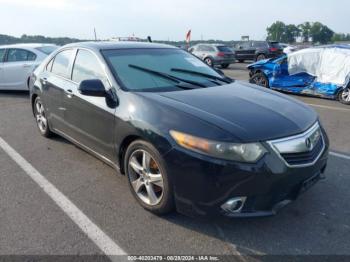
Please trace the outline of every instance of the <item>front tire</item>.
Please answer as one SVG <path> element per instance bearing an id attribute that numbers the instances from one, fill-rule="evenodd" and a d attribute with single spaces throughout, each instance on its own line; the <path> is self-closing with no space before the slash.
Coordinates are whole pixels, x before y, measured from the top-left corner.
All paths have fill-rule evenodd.
<path id="1" fill-rule="evenodd" d="M 39 96 L 37 98 L 36 96 L 33 106 L 33 110 L 37 125 L 38 128 L 41 135 L 48 138 L 52 136 L 53 134 L 50 129 L 48 119 L 47 120 L 45 109 L 41 100 Z"/>
<path id="2" fill-rule="evenodd" d="M 350 87 L 347 87 L 343 89 L 338 93 L 338 101 L 344 104 L 349 105 L 350 105 Z"/>
<path id="3" fill-rule="evenodd" d="M 262 73 L 261 72 L 253 74 L 251 78 L 250 79 L 250 83 L 258 85 L 264 87 L 269 88 L 269 81 L 267 77 Z"/>
<path id="4" fill-rule="evenodd" d="M 220 66 L 224 69 L 226 69 L 231 65 L 229 64 L 223 64 Z"/>
<path id="5" fill-rule="evenodd" d="M 151 212 L 160 215 L 168 213 L 174 210 L 173 187 L 167 172 L 165 163 L 161 155 L 154 146 L 149 143 L 142 140 L 138 140 L 129 145 L 125 155 L 124 169 L 128 179 L 130 189 L 133 195 L 142 207 Z"/>

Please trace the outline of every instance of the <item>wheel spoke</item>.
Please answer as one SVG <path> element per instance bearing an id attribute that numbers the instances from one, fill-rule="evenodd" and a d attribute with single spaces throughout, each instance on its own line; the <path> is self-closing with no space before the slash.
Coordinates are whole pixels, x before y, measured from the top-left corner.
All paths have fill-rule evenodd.
<path id="1" fill-rule="evenodd" d="M 154 191 L 153 185 L 151 184 L 147 184 L 149 185 L 145 185 L 149 201 L 151 205 L 157 203 L 158 201 L 158 199 Z"/>
<path id="2" fill-rule="evenodd" d="M 149 174 L 150 181 L 151 183 L 160 187 L 163 188 L 163 179 L 161 174 Z"/>
<path id="3" fill-rule="evenodd" d="M 129 163 L 132 168 L 136 173 L 141 174 L 141 173 L 143 169 L 143 168 L 139 163 L 136 158 L 137 157 L 132 157 L 132 158 Z"/>
<path id="4" fill-rule="evenodd" d="M 142 165 L 143 169 L 147 172 L 149 172 L 150 168 L 150 164 L 151 158 L 149 154 L 147 152 L 143 151 L 142 161 Z"/>
<path id="5" fill-rule="evenodd" d="M 135 180 L 132 182 L 132 185 L 136 193 L 139 193 L 143 185 L 144 185 L 142 181 L 141 182 L 141 178 L 139 178 Z"/>
<path id="6" fill-rule="evenodd" d="M 45 127 L 47 126 L 47 122 L 46 118 L 42 117 L 41 119 L 42 123 Z"/>
<path id="7" fill-rule="evenodd" d="M 41 106 L 39 102 L 36 103 L 36 107 L 37 113 L 39 113 L 40 115 L 41 111 Z"/>

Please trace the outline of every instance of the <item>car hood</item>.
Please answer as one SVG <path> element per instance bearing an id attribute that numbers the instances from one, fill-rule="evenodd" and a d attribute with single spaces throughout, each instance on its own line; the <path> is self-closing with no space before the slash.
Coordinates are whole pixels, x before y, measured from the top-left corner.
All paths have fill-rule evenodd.
<path id="1" fill-rule="evenodd" d="M 315 111 L 303 103 L 297 100 L 276 92 L 246 83 L 237 81 L 229 85 L 183 91 L 159 93 L 154 94 L 169 105 L 199 118 L 216 126 L 232 134 L 235 138 L 241 142 L 265 141 L 269 140 L 293 135 L 304 132 L 316 122 L 318 117 Z"/>

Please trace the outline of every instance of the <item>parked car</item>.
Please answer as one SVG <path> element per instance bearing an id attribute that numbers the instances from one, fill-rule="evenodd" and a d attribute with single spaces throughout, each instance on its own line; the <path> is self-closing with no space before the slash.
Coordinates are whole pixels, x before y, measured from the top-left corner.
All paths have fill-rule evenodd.
<path id="1" fill-rule="evenodd" d="M 329 45 L 331 46 L 318 47 L 305 49 L 274 59 L 266 60 L 257 62 L 248 66 L 250 73 L 250 82 L 264 87 L 292 93 L 316 96 L 332 99 L 336 99 L 342 103 L 350 105 L 350 45 Z"/>
<path id="2" fill-rule="evenodd" d="M 283 53 L 286 54 L 288 54 L 294 52 L 298 50 L 298 48 L 299 47 L 295 46 L 289 44 L 283 43 L 279 43 L 280 47 L 283 49 Z"/>
<path id="3" fill-rule="evenodd" d="M 0 46 L 0 90 L 28 90 L 29 80 L 31 74 L 36 67 L 52 52 L 59 47 L 54 45 L 44 44 L 16 44 L 12 45 Z"/>
<path id="4" fill-rule="evenodd" d="M 258 61 L 270 58 L 277 57 L 283 54 L 283 49 L 279 44 L 278 42 L 260 41 L 246 41 L 239 43 L 235 48 L 236 58 L 238 61 L 242 63 L 246 60 L 251 60 Z"/>
<path id="5" fill-rule="evenodd" d="M 228 68 L 230 64 L 234 63 L 235 61 L 235 54 L 232 49 L 227 46 L 218 44 L 199 44 L 190 48 L 189 51 L 191 53 L 202 60 L 208 65 L 211 66 L 215 66 L 219 65 L 223 68 Z"/>
<path id="6" fill-rule="evenodd" d="M 303 103 L 281 94 L 246 83 L 234 81 L 219 74 L 213 69 L 184 50 L 166 45 L 147 43 L 107 42 L 74 43 L 62 47 L 45 60 L 34 72 L 30 87 L 31 104 L 39 132 L 47 138 L 54 133 L 62 136 L 99 158 L 126 175 L 132 193 L 143 208 L 158 214 L 164 214 L 175 209 L 187 215 L 264 216 L 274 214 L 277 209 L 296 199 L 298 195 L 314 184 L 321 178 L 327 164 L 329 141 L 315 111 Z"/>

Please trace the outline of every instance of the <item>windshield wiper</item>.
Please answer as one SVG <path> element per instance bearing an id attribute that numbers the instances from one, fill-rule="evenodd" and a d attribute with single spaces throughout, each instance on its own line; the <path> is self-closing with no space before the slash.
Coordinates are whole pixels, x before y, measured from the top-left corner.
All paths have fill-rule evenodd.
<path id="1" fill-rule="evenodd" d="M 227 83 L 232 83 L 233 81 L 233 80 L 227 77 L 219 77 L 212 75 L 196 71 L 189 70 L 185 69 L 176 68 L 172 68 L 171 71 L 178 72 L 186 73 L 196 75 L 215 80 L 218 80 Z"/>
<path id="2" fill-rule="evenodd" d="M 142 71 L 147 72 L 151 74 L 156 75 L 165 79 L 167 79 L 177 83 L 176 86 L 177 86 L 184 89 L 194 89 L 191 86 L 191 85 L 198 86 L 203 88 L 208 86 L 201 83 L 194 81 L 184 79 L 180 78 L 161 72 L 146 68 L 131 64 L 127 65 L 132 68 L 137 69 Z M 192 84 L 190 85 L 187 84 Z"/>

